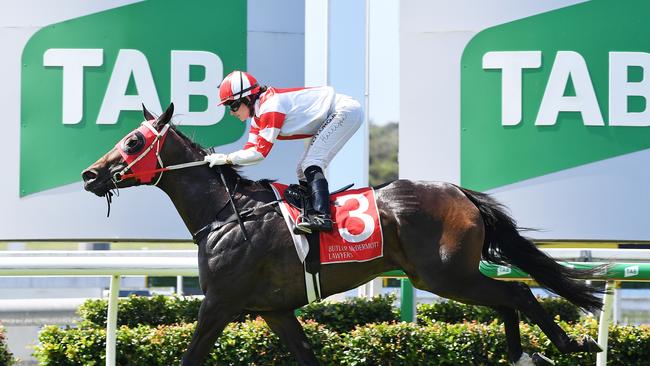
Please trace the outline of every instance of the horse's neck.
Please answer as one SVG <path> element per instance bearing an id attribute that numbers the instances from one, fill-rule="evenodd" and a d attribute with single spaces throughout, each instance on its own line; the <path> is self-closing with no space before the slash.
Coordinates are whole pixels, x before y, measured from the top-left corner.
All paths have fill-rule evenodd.
<path id="1" fill-rule="evenodd" d="M 189 231 L 193 233 L 218 219 L 223 219 L 233 211 L 223 208 L 228 204 L 229 196 L 223 185 L 219 175 L 205 165 L 191 168 L 169 171 L 163 175 L 158 185 L 171 199 Z M 203 160 L 203 154 L 194 147 L 188 146 L 187 141 L 173 130 L 165 147 L 163 161 L 170 165 Z M 227 183 L 231 189 L 239 177 L 237 172 L 228 167 L 223 167 Z"/>
<path id="2" fill-rule="evenodd" d="M 158 186 L 169 196 L 191 234 L 217 219 L 219 212 L 228 202 L 228 196 L 218 176 L 205 167 L 197 167 L 187 171 L 179 170 L 166 173 Z M 222 216 L 224 211 L 231 212 L 228 210 L 222 210 Z"/>

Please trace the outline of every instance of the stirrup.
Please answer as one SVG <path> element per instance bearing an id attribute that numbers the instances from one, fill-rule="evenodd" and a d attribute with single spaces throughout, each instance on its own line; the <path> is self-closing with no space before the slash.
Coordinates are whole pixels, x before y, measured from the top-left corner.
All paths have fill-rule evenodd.
<path id="1" fill-rule="evenodd" d="M 320 231 L 331 231 L 333 227 L 333 223 L 330 217 L 323 215 L 310 215 L 299 222 L 296 226 L 299 229 L 306 232 L 309 230 L 309 232 Z"/>
<path id="2" fill-rule="evenodd" d="M 294 228 L 293 229 L 293 233 L 297 235 L 311 234 L 312 230 L 309 226 L 310 222 L 308 217 L 301 215 L 296 219 L 296 224 Z"/>

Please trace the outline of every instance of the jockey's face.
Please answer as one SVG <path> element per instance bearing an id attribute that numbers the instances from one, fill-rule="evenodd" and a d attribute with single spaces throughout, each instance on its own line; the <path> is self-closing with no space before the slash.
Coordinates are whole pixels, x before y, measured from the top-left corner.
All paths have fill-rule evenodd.
<path id="1" fill-rule="evenodd" d="M 232 107 L 229 110 L 231 115 L 234 116 L 243 122 L 244 121 L 250 117 L 250 111 L 247 105 L 243 103 L 241 103 L 238 108 L 237 108 L 233 111 Z"/>

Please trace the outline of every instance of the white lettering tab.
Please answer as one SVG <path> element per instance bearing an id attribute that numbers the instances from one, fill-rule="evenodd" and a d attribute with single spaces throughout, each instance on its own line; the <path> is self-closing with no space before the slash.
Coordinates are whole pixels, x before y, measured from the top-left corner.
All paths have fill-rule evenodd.
<path id="1" fill-rule="evenodd" d="M 47 67 L 63 67 L 63 83 L 62 90 L 63 94 L 62 107 L 62 124 L 78 124 L 83 118 L 83 103 L 84 67 L 97 67 L 103 64 L 103 49 L 61 49 L 53 48 L 45 51 L 43 58 L 43 65 Z"/>
<path id="2" fill-rule="evenodd" d="M 538 126 L 548 126 L 556 124 L 559 113 L 565 111 L 581 113 L 584 125 L 591 126 L 604 126 L 604 123 L 585 61 L 581 55 L 572 51 L 559 51 L 556 56 L 543 97 L 535 123 Z M 563 96 L 570 77 L 573 82 L 576 96 Z"/>
<path id="3" fill-rule="evenodd" d="M 650 126 L 650 111 L 647 106 L 650 97 L 650 81 L 645 76 L 645 71 L 650 69 L 650 54 L 643 52 L 609 52 L 609 126 L 634 126 L 641 127 Z M 646 103 L 646 107 L 644 111 L 640 112 L 628 112 L 628 96 L 639 96 L 644 98 Z M 641 67 L 644 76 L 640 82 L 628 82 L 628 69 L 633 66 Z"/>
<path id="4" fill-rule="evenodd" d="M 117 123 L 120 112 L 126 110 L 131 110 L 138 111 L 142 109 L 142 102 L 151 111 L 158 114 L 162 114 L 162 110 L 151 71 L 146 56 L 141 52 L 137 50 L 127 49 L 123 49 L 119 51 L 115 65 L 97 118 L 97 124 L 113 124 Z M 128 84 L 132 74 L 137 91 L 136 95 L 126 95 Z"/>
<path id="5" fill-rule="evenodd" d="M 488 52 L 482 57 L 483 69 L 502 69 L 502 119 L 501 124 L 505 126 L 513 126 L 519 124 L 522 119 L 522 69 L 539 68 L 541 65 L 541 51 L 495 51 Z"/>
<path id="6" fill-rule="evenodd" d="M 175 110 L 179 115 L 183 115 L 183 119 L 177 124 L 182 125 L 213 125 L 222 119 L 225 111 L 223 106 L 218 106 L 219 98 L 219 92 L 218 85 L 222 82 L 223 72 L 223 64 L 221 60 L 216 54 L 203 51 L 171 51 L 171 99 L 175 104 Z M 190 112 L 190 95 L 199 95 L 207 97 L 207 107 L 206 111 Z M 205 77 L 200 81 L 190 81 L 190 69 L 192 65 L 204 67 Z"/>

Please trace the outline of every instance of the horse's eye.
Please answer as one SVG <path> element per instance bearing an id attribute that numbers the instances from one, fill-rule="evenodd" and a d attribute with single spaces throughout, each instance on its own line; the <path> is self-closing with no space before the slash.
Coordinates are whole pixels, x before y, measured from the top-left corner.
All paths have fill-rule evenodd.
<path id="1" fill-rule="evenodd" d="M 145 139 L 143 135 L 138 131 L 137 131 L 123 140 L 122 146 L 122 150 L 126 153 L 130 155 L 138 153 L 144 148 L 145 144 Z"/>

